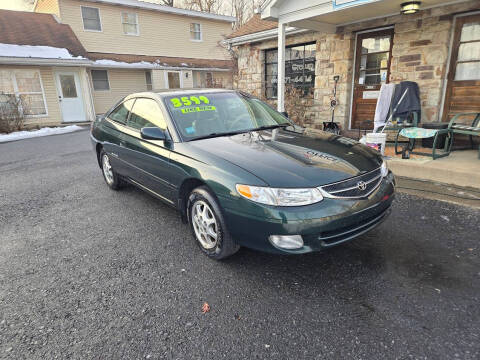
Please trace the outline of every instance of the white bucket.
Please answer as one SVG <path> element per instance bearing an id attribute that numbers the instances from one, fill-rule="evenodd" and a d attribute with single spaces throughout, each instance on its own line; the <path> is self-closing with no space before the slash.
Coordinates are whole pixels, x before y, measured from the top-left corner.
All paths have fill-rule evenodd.
<path id="1" fill-rule="evenodd" d="M 367 133 L 366 136 L 366 145 L 378 151 L 383 155 L 385 154 L 385 150 L 387 135 L 386 133 Z"/>

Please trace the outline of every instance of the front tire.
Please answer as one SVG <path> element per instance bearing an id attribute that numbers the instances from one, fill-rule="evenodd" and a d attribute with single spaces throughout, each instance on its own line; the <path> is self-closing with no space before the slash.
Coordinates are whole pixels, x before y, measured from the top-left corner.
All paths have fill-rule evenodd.
<path id="1" fill-rule="evenodd" d="M 123 183 L 119 176 L 113 169 L 110 163 L 110 159 L 107 153 L 103 150 L 101 150 L 100 155 L 101 164 L 102 172 L 104 179 L 107 185 L 113 190 L 119 190 L 123 184 Z"/>
<path id="2" fill-rule="evenodd" d="M 232 255 L 238 251 L 240 247 L 233 239 L 228 232 L 225 221 L 218 202 L 204 185 L 193 190 L 188 198 L 187 212 L 192 233 L 195 240 L 202 252 L 211 258 L 218 260 L 226 258 Z"/>

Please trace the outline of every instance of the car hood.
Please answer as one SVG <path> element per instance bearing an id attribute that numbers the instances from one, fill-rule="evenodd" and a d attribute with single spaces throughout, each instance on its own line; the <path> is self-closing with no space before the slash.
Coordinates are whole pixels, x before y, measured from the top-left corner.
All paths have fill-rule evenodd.
<path id="1" fill-rule="evenodd" d="M 305 135 L 301 133 L 283 130 L 278 130 L 275 138 L 272 131 L 262 131 L 245 133 L 231 136 L 218 137 L 188 142 L 191 146 L 215 155 L 238 166 L 260 178 L 270 186 L 275 187 L 313 187 L 339 181 L 377 169 L 381 164 L 382 160 L 380 155 L 375 151 L 351 139 L 325 132 L 314 135 Z"/>

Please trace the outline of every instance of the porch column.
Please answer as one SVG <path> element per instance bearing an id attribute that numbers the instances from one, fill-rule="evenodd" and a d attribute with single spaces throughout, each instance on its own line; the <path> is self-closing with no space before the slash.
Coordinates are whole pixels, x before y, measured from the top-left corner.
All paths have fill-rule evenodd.
<path id="1" fill-rule="evenodd" d="M 285 95 L 285 32 L 286 24 L 279 22 L 278 27 L 278 58 L 277 67 L 278 65 L 277 74 L 277 111 L 281 112 L 285 111 L 284 101 Z"/>

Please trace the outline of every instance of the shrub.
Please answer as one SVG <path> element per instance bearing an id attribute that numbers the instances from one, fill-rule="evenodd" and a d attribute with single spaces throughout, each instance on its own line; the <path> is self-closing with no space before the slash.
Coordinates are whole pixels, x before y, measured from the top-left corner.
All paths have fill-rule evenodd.
<path id="1" fill-rule="evenodd" d="M 18 130 L 22 128 L 24 123 L 24 119 L 22 103 L 21 99 L 11 94 L 3 94 L 3 92 L 0 96 L 0 133 L 9 133 Z"/>

